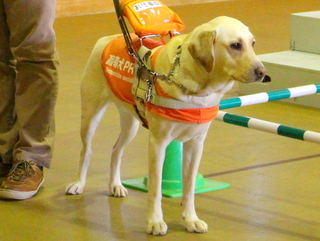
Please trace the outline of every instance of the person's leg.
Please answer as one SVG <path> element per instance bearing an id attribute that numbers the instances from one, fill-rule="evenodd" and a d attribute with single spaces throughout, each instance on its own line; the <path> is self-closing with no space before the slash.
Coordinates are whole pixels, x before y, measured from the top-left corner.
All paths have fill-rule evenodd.
<path id="1" fill-rule="evenodd" d="M 6 15 L 3 0 L 1 0 L 0 3 L 0 87 L 0 132 L 0 156 L 1 164 L 12 164 L 13 160 L 12 154 L 14 146 L 18 140 L 19 133 L 16 125 L 16 115 L 14 110 L 15 100 L 15 80 L 16 76 L 15 63 L 14 59 L 11 53 L 9 41 L 10 32 L 7 26 Z"/>
<path id="2" fill-rule="evenodd" d="M 4 0 L 5 11 L 8 28 L 10 31 L 10 45 L 11 51 L 16 61 L 16 67 L 17 73 L 15 81 L 15 110 L 17 117 L 17 125 L 19 132 L 19 139 L 16 144 L 13 151 L 13 167 L 7 178 L 1 185 L 0 194 L 0 198 L 21 199 L 29 198 L 36 194 L 44 182 L 42 167 L 50 167 L 54 137 L 54 108 L 57 96 L 58 85 L 57 80 L 57 56 L 55 46 L 55 34 L 53 28 L 53 24 L 55 16 L 55 0 Z"/>
<path id="3" fill-rule="evenodd" d="M 16 83 L 15 108 L 17 114 L 19 131 L 19 140 L 16 145 L 13 155 L 15 161 L 31 160 L 36 162 L 39 166 L 50 167 L 54 137 L 54 107 L 56 102 L 58 86 L 57 79 L 57 56 L 55 46 L 55 34 L 53 29 L 53 25 L 55 17 L 55 0 L 5 0 L 7 9 L 7 20 L 11 35 L 10 44 L 13 55 L 17 61 L 16 67 L 17 71 Z M 17 15 L 19 17 L 17 22 Z"/>

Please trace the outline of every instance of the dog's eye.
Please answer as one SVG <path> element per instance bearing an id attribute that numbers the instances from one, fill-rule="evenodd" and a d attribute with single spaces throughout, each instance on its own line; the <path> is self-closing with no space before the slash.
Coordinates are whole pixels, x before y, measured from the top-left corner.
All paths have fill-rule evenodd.
<path id="1" fill-rule="evenodd" d="M 234 43 L 230 45 L 231 48 L 235 50 L 241 50 L 242 48 L 242 44 L 240 43 Z"/>
<path id="2" fill-rule="evenodd" d="M 254 47 L 256 42 L 254 40 L 252 43 L 252 47 Z"/>

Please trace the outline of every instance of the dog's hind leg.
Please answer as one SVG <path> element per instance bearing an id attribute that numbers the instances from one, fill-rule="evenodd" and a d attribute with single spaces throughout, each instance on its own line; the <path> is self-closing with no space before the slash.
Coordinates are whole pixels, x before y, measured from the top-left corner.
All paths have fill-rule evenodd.
<path id="1" fill-rule="evenodd" d="M 121 132 L 116 143 L 113 148 L 111 159 L 110 170 L 109 194 L 116 197 L 122 197 L 127 196 L 128 193 L 126 188 L 121 184 L 121 174 L 120 176 L 121 160 L 124 149 L 128 143 L 130 143 L 136 135 L 139 127 L 139 121 L 130 113 L 126 110 L 118 106 L 120 117 Z"/>
<path id="2" fill-rule="evenodd" d="M 108 104 L 104 102 L 104 105 L 101 105 L 90 113 L 88 112 L 82 115 L 81 126 L 81 138 L 83 147 L 82 147 L 79 166 L 75 181 L 67 186 L 66 193 L 69 194 L 82 194 L 86 181 L 87 172 L 89 167 L 90 162 L 92 153 L 91 147 L 91 143 L 96 130 L 101 119 L 106 109 Z"/>
<path id="3" fill-rule="evenodd" d="M 78 171 L 76 177 L 76 181 L 68 185 L 66 191 L 67 194 L 81 194 L 85 185 L 87 173 L 91 157 L 91 142 L 98 125 L 108 105 L 108 102 L 110 98 L 107 88 L 107 84 L 102 72 L 100 60 L 101 58 L 101 53 L 106 43 L 105 44 L 106 37 L 98 41 L 93 50 L 86 66 L 81 84 L 81 133 L 82 146 L 80 161 Z"/>

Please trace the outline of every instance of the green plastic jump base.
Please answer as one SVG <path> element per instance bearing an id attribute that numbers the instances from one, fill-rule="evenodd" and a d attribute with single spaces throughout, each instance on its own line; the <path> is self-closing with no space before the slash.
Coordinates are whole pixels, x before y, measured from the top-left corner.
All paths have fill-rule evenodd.
<path id="1" fill-rule="evenodd" d="M 162 195 L 165 197 L 173 198 L 182 196 L 183 189 L 182 174 L 182 143 L 175 141 L 169 144 L 166 150 L 165 162 L 163 167 L 162 186 Z M 205 178 L 201 174 L 197 174 L 196 181 L 195 193 L 201 193 L 218 190 L 230 187 L 230 184 L 220 182 Z M 122 184 L 126 187 L 146 192 L 148 192 L 148 185 L 147 187 L 148 180 L 148 176 L 144 176 L 146 177 L 137 178 L 123 181 Z"/>
<path id="2" fill-rule="evenodd" d="M 195 189 L 195 194 L 201 193 L 218 190 L 230 187 L 230 184 L 224 183 L 205 178 L 200 174 L 197 175 L 202 177 L 196 179 L 200 181 L 202 185 Z M 147 176 L 143 178 L 138 178 L 134 179 L 126 180 L 122 182 L 124 186 L 129 188 L 138 190 L 146 192 L 148 192 L 148 188 L 146 184 L 147 182 Z M 165 197 L 172 198 L 181 197 L 182 195 L 182 188 L 180 189 L 162 188 L 162 195 Z"/>

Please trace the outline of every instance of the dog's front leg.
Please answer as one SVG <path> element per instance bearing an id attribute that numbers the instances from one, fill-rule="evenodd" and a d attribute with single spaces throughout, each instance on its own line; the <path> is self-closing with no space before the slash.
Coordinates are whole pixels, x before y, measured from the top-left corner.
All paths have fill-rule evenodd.
<path id="1" fill-rule="evenodd" d="M 207 232 L 208 228 L 207 224 L 203 221 L 199 219 L 196 213 L 194 202 L 194 194 L 196 178 L 202 154 L 203 148 L 203 144 L 204 138 L 198 138 L 195 140 L 191 140 L 185 143 L 184 142 L 183 153 L 184 156 L 183 161 L 183 195 L 182 199 L 183 213 L 183 218 L 186 228 L 190 232 L 203 233 Z"/>
<path id="2" fill-rule="evenodd" d="M 166 148 L 167 144 L 165 144 L 158 139 L 150 137 L 149 144 L 149 168 L 148 191 L 148 216 L 147 233 L 155 235 L 165 235 L 167 232 L 167 226 L 163 219 L 163 215 L 161 203 L 162 197 L 162 189 L 161 191 L 162 183 L 162 170 L 164 161 L 165 153 Z"/>

